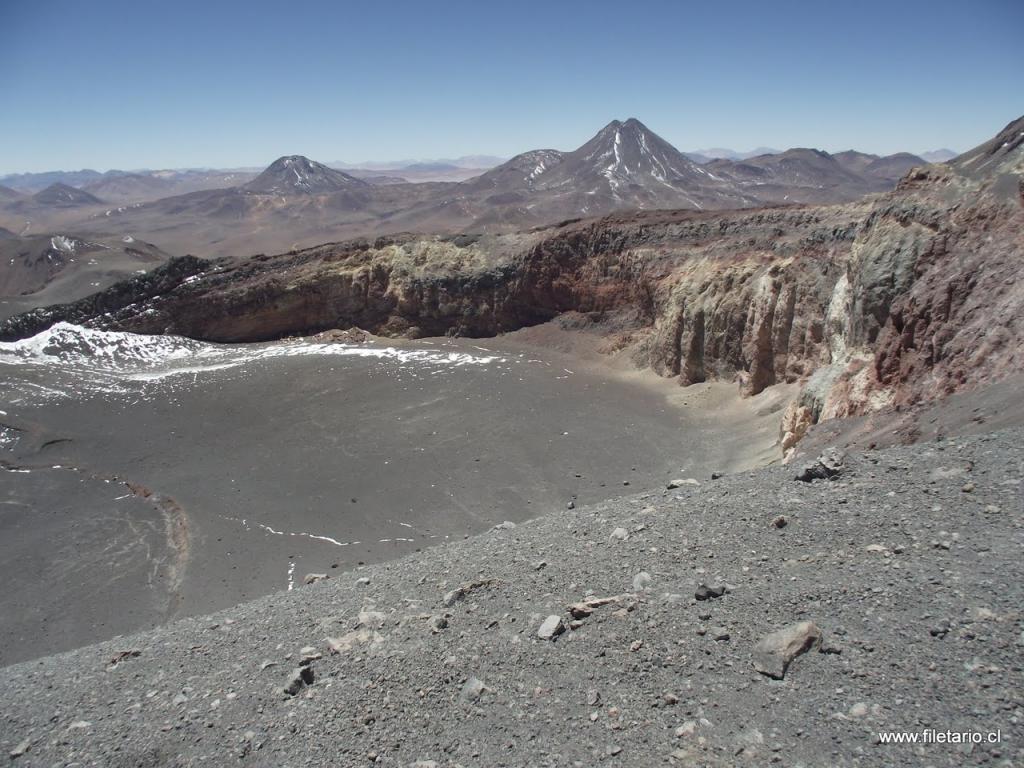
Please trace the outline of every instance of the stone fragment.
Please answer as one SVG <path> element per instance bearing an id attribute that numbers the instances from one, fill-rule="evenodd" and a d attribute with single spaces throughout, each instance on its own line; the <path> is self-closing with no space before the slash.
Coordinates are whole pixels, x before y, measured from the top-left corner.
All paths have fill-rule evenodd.
<path id="1" fill-rule="evenodd" d="M 568 606 L 568 611 L 573 618 L 578 619 L 583 619 L 590 616 L 595 608 L 601 607 L 609 604 L 622 602 L 624 596 L 613 596 L 609 597 L 600 597 L 588 598 L 580 602 L 572 604 Z"/>
<path id="2" fill-rule="evenodd" d="M 482 680 L 472 675 L 463 686 L 460 693 L 460 697 L 465 701 L 474 702 L 478 701 L 482 696 L 489 689 Z"/>
<path id="3" fill-rule="evenodd" d="M 625 542 L 628 538 L 628 533 L 625 528 L 617 527 L 613 531 L 610 538 Z"/>
<path id="4" fill-rule="evenodd" d="M 821 643 L 822 634 L 819 628 L 811 621 L 801 621 L 787 626 L 767 635 L 756 644 L 753 651 L 753 666 L 759 672 L 775 679 L 782 679 L 794 658 Z"/>
<path id="5" fill-rule="evenodd" d="M 638 592 L 646 590 L 652 582 L 652 578 L 650 574 L 645 571 L 641 571 L 634 576 L 633 581 L 633 589 Z"/>
<path id="6" fill-rule="evenodd" d="M 384 638 L 380 633 L 364 628 L 349 632 L 339 638 L 331 637 L 326 638 L 327 645 L 331 654 L 338 654 L 352 650 L 353 647 L 360 645 L 375 645 L 383 642 Z"/>
<path id="7" fill-rule="evenodd" d="M 944 638 L 949 633 L 951 625 L 948 619 L 941 619 L 934 624 L 929 630 L 930 635 L 937 638 Z"/>
<path id="8" fill-rule="evenodd" d="M 565 625 L 560 616 L 556 615 L 549 615 L 541 624 L 537 632 L 538 637 L 545 640 L 553 640 L 565 630 Z"/>
<path id="9" fill-rule="evenodd" d="M 309 573 L 304 576 L 303 583 L 309 585 L 321 581 L 326 580 L 330 578 L 328 574 L 322 573 Z"/>
<path id="10" fill-rule="evenodd" d="M 31 743 L 29 739 L 24 739 L 13 748 L 9 754 L 11 759 L 15 759 L 24 755 L 30 750 Z"/>
<path id="11" fill-rule="evenodd" d="M 382 628 L 386 621 L 386 615 L 382 612 L 373 610 L 361 609 L 357 617 L 356 623 L 356 627 L 364 627 L 376 630 Z"/>
<path id="12" fill-rule="evenodd" d="M 709 586 L 701 583 L 695 591 L 695 597 L 699 602 L 721 597 L 726 593 L 727 589 L 724 585 L 717 585 Z"/>
<path id="13" fill-rule="evenodd" d="M 491 579 L 487 579 L 464 584 L 446 593 L 442 598 L 442 602 L 445 607 L 450 607 L 463 599 L 474 590 L 491 585 L 494 581 Z"/>
<path id="14" fill-rule="evenodd" d="M 694 720 L 688 720 L 676 729 L 675 734 L 677 738 L 691 737 L 695 734 L 697 727 L 697 722 Z"/>
<path id="15" fill-rule="evenodd" d="M 128 650 L 123 650 L 116 653 L 109 661 L 109 666 L 113 667 L 126 660 L 132 658 L 139 657 L 142 653 L 137 649 L 130 649 Z"/>
<path id="16" fill-rule="evenodd" d="M 294 669 L 282 690 L 285 695 L 292 696 L 296 696 L 305 686 L 314 684 L 315 676 L 312 666 L 302 666 Z"/>
<path id="17" fill-rule="evenodd" d="M 826 479 L 830 480 L 838 477 L 844 468 L 842 454 L 834 448 L 830 448 L 811 462 L 804 466 L 794 479 L 804 482 L 810 482 L 816 479 Z"/>

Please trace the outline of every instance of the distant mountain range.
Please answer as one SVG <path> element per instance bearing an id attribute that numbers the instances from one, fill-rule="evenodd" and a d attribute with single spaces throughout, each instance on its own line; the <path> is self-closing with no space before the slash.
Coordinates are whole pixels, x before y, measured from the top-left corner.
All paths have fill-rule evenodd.
<path id="1" fill-rule="evenodd" d="M 29 196 L 55 183 L 83 189 L 101 199 L 113 203 L 148 201 L 198 191 L 243 185 L 261 173 L 258 168 L 223 169 L 111 170 L 102 173 L 91 169 L 0 175 L 0 203 L 11 198 L 11 192 Z M 429 160 L 368 161 L 357 163 L 334 160 L 323 165 L 376 184 L 429 181 L 461 181 L 480 175 L 485 171 L 508 162 L 507 158 L 491 155 L 468 155 L 460 157 Z M 763 147 L 744 152 L 722 147 L 683 152 L 687 158 L 701 165 L 719 159 L 738 161 L 765 155 L 781 154 L 781 150 Z M 958 154 L 947 148 L 914 155 L 928 162 L 946 162 Z"/>
<path id="2" fill-rule="evenodd" d="M 421 167 L 475 169 L 486 169 L 503 163 L 507 158 L 490 155 L 468 155 L 449 159 L 417 160 L 411 159 L 395 161 L 368 161 L 357 163 L 351 163 L 343 161 L 328 162 L 329 166 L 343 170 L 354 169 L 362 169 L 376 171 L 396 171 Z"/>
<path id="3" fill-rule="evenodd" d="M 60 231 L 82 237 L 129 236 L 153 242 L 166 252 L 237 256 L 302 247 L 333 240 L 400 232 L 501 232 L 625 210 L 742 208 L 776 204 L 839 203 L 890 189 L 913 166 L 926 164 L 923 158 L 905 153 L 881 157 L 852 150 L 835 154 L 804 148 L 754 154 L 714 149 L 705 152 L 724 156 L 695 161 L 692 153 L 682 153 L 635 118 L 611 121 L 583 145 L 573 150 L 533 149 L 487 169 L 465 167 L 499 160 L 488 156 L 470 156 L 449 161 L 369 164 L 345 170 L 298 155 L 282 156 L 260 173 L 251 169 L 27 174 L 0 179 L 0 226 L 20 235 Z"/>

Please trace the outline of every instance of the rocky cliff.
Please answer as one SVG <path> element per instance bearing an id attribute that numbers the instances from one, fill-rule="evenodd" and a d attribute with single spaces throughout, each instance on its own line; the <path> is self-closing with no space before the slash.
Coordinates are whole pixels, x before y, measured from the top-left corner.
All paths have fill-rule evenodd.
<path id="1" fill-rule="evenodd" d="M 400 236 L 326 245 L 286 254 L 220 262 L 177 261 L 157 273 L 72 305 L 33 312 L 0 325 L 0 339 L 20 338 L 61 320 L 142 333 L 174 333 L 215 342 L 256 341 L 355 325 L 381 335 L 423 336 L 448 334 L 487 336 L 542 322 L 568 311 L 584 313 L 617 337 L 616 347 L 630 346 L 636 362 L 685 385 L 712 379 L 736 380 L 747 395 L 781 382 L 805 384 L 783 418 L 782 447 L 789 450 L 816 421 L 932 399 L 1021 371 L 1024 361 L 1021 313 L 1024 291 L 1016 279 L 1024 252 L 1024 117 L 991 141 L 949 164 L 912 170 L 896 191 L 861 202 L 837 206 L 799 206 L 725 212 L 654 211 L 569 222 L 525 233 L 450 237 Z"/>

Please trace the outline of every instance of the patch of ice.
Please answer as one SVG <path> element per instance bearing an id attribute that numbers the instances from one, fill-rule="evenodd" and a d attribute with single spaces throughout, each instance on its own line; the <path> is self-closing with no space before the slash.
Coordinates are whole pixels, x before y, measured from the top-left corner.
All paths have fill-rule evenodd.
<path id="1" fill-rule="evenodd" d="M 70 254 L 75 252 L 76 242 L 74 239 L 61 235 L 52 236 L 50 242 L 52 249 L 61 251 Z"/>
<path id="2" fill-rule="evenodd" d="M 11 385 L 29 392 L 33 398 L 73 397 L 79 394 L 100 393 L 148 392 L 147 387 L 191 386 L 181 377 L 191 375 L 194 384 L 200 375 L 237 369 L 282 358 L 311 356 L 376 360 L 427 374 L 441 374 L 460 368 L 506 363 L 505 358 L 493 354 L 485 355 L 428 346 L 404 347 L 297 341 L 231 345 L 213 344 L 170 335 L 144 335 L 88 329 L 66 323 L 58 323 L 46 331 L 21 341 L 0 343 L 0 366 L 25 366 L 54 372 L 53 384 L 67 380 L 62 386 L 44 387 L 21 377 L 7 376 Z"/>

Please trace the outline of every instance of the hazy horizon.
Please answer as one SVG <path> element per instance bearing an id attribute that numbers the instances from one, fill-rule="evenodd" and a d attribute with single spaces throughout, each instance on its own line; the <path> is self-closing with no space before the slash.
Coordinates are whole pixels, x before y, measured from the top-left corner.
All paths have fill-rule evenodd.
<path id="1" fill-rule="evenodd" d="M 949 148 L 963 152 L 989 138 L 1022 112 L 1017 88 L 1024 71 L 1016 33 L 1024 26 L 1024 7 L 1011 1 L 862 4 L 854 21 L 845 8 L 802 2 L 699 7 L 649 0 L 625 10 L 612 3 L 519 4 L 514 10 L 455 1 L 438 7 L 395 1 L 371 9 L 310 0 L 280 8 L 270 3 L 210 4 L 188 0 L 170 7 L 148 7 L 119 0 L 96 6 L 56 0 L 0 10 L 6 42 L 0 49 L 0 96 L 10 113 L 25 117 L 0 124 L 0 175 L 74 169 L 259 168 L 285 154 L 302 154 L 322 162 L 366 163 L 481 155 L 508 157 L 535 148 L 574 149 L 614 118 L 636 117 L 683 152 L 704 148 L 811 147 L 833 152 L 851 149 L 883 155 Z"/>
<path id="2" fill-rule="evenodd" d="M 470 153 L 449 157 L 418 157 L 410 156 L 391 158 L 379 158 L 351 161 L 344 158 L 328 159 L 313 157 L 301 152 L 285 152 L 260 162 L 226 166 L 213 164 L 180 166 L 144 166 L 130 167 L 120 166 L 100 167 L 88 166 L 57 168 L 44 168 L 28 171 L 10 171 L 0 168 L 0 178 L 47 173 L 70 173 L 86 171 L 94 171 L 101 173 L 116 171 L 128 173 L 166 171 L 227 171 L 250 172 L 262 170 L 281 157 L 292 155 L 302 155 L 326 165 L 357 169 L 386 171 L 385 166 L 395 166 L 395 171 L 403 164 L 426 163 L 441 163 L 459 161 L 469 157 L 489 157 L 496 161 L 505 161 L 515 155 L 498 155 L 491 153 Z M 757 150 L 771 149 L 778 152 L 800 148 L 795 145 L 769 148 L 763 145 L 748 148 L 726 147 L 676 147 L 685 153 L 699 153 L 715 150 L 726 150 L 740 154 L 748 154 Z M 960 148 L 947 146 L 924 149 L 903 149 L 894 151 L 918 154 L 947 150 L 959 154 L 986 140 L 991 136 L 980 139 L 969 147 Z M 850 147 L 831 149 L 819 146 L 803 148 L 821 149 L 832 154 L 849 150 L 864 151 L 857 147 Z M 577 147 L 556 147 L 568 151 Z M 537 149 L 542 147 L 532 147 L 521 150 Z"/>

